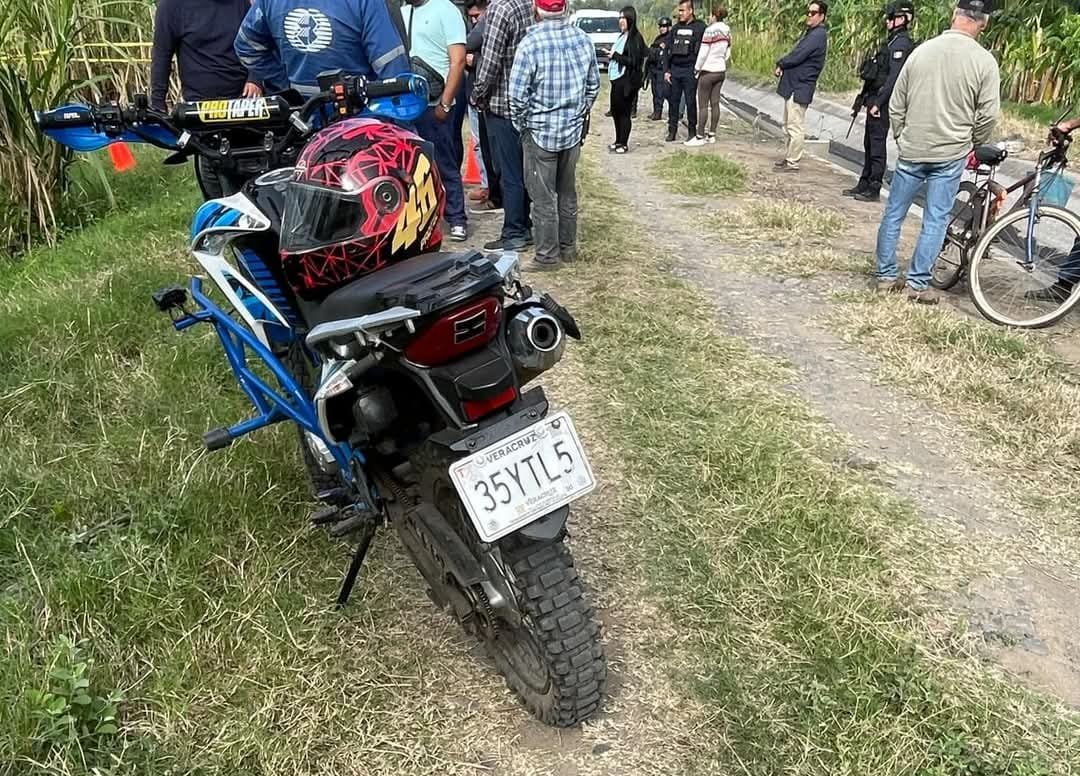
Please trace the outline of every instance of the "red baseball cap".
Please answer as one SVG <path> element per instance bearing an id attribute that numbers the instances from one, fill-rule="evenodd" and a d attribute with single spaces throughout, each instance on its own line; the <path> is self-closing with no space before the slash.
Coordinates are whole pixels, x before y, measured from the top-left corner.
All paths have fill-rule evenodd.
<path id="1" fill-rule="evenodd" d="M 566 10 L 566 0 L 535 0 L 535 4 L 536 8 L 542 11 L 550 13 L 560 13 Z"/>

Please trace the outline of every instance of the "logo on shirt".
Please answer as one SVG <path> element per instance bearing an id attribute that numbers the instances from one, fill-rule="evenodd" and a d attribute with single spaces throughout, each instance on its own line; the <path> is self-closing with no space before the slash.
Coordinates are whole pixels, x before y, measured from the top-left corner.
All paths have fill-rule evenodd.
<path id="1" fill-rule="evenodd" d="M 299 8 L 289 11 L 285 17 L 283 25 L 286 38 L 293 47 L 305 53 L 314 53 L 324 50 L 329 47 L 332 41 L 332 26 L 330 20 L 322 11 L 312 8 Z"/>

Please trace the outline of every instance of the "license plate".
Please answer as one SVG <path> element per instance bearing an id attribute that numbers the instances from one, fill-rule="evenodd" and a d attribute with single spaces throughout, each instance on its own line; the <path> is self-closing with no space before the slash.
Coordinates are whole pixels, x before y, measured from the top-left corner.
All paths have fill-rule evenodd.
<path id="1" fill-rule="evenodd" d="M 569 416 L 562 412 L 537 422 L 520 432 L 451 465 L 450 476 L 482 541 L 492 542 L 518 529 L 592 491 L 595 486 L 594 476 Z"/>

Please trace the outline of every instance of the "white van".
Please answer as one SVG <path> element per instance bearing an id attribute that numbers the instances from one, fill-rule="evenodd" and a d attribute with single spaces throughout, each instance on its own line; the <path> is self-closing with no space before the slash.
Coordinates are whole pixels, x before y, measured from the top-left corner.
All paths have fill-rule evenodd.
<path id="1" fill-rule="evenodd" d="M 597 61 L 601 70 L 607 70 L 609 58 L 601 52 L 611 48 L 621 33 L 619 26 L 619 12 L 595 9 L 581 9 L 572 14 L 571 22 L 583 30 L 591 39 L 596 50 Z"/>

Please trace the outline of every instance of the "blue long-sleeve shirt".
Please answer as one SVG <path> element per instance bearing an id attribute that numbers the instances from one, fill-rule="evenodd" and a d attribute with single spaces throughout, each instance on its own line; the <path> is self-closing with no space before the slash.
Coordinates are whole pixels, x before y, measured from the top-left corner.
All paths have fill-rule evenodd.
<path id="1" fill-rule="evenodd" d="M 235 48 L 240 60 L 253 75 L 273 89 L 294 88 L 302 94 L 311 94 L 317 91 L 317 76 L 322 71 L 340 69 L 346 73 L 373 78 L 392 77 L 411 70 L 405 46 L 385 0 L 255 0 L 247 14 L 236 37 Z"/>
<path id="2" fill-rule="evenodd" d="M 542 21 L 530 28 L 518 47 L 510 76 L 509 97 L 511 120 L 518 132 L 529 132 L 537 145 L 551 153 L 567 150 L 581 144 L 585 120 L 599 92 L 600 84 L 594 44 L 582 30 L 564 19 Z"/>

